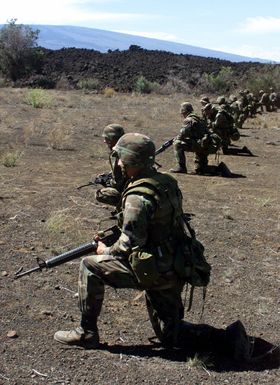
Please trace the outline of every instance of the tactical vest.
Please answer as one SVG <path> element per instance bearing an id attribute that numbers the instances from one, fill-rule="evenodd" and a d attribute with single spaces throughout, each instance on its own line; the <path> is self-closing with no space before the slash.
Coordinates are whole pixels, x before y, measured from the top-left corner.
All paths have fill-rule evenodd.
<path id="1" fill-rule="evenodd" d="M 149 197 L 155 204 L 156 208 L 155 213 L 149 224 L 147 246 L 157 246 L 176 235 L 181 222 L 182 212 L 182 196 L 177 184 L 177 180 L 168 174 L 160 173 L 156 173 L 151 177 L 143 178 L 129 183 L 122 195 L 122 208 L 124 209 L 126 198 L 129 194 L 143 195 Z"/>
<path id="2" fill-rule="evenodd" d="M 191 139 L 197 140 L 202 139 L 204 135 L 208 133 L 208 130 L 204 120 L 197 115 L 193 113 L 191 113 L 187 116 L 187 120 L 189 118 L 193 120 L 195 124 L 194 125 L 194 130 L 192 131 L 192 135 Z"/>

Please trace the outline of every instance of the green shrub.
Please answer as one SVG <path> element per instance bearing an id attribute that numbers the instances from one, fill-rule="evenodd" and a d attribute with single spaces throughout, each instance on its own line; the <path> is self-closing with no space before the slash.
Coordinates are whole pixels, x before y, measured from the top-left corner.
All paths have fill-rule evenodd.
<path id="1" fill-rule="evenodd" d="M 41 54 L 40 50 L 33 49 L 37 46 L 37 41 L 39 33 L 39 30 L 33 30 L 31 27 L 20 24 L 16 24 L 17 19 L 12 19 L 0 29 L 0 70 L 6 77 L 14 81 L 30 72 L 33 68 L 39 68 L 40 64 Z"/>
<path id="2" fill-rule="evenodd" d="M 79 89 L 91 91 L 99 91 L 101 88 L 100 83 L 98 79 L 90 78 L 86 79 L 82 79 L 78 81 L 77 86 Z"/>
<path id="3" fill-rule="evenodd" d="M 11 152 L 7 152 L 2 158 L 2 164 L 6 167 L 15 167 L 18 161 L 22 155 L 22 152 L 18 151 L 15 151 Z"/>
<path id="4" fill-rule="evenodd" d="M 26 96 L 25 101 L 28 105 L 30 105 L 34 108 L 44 108 L 42 107 L 50 106 L 51 102 L 51 99 L 49 95 L 44 90 L 40 89 L 33 89 L 28 91 Z"/>
<path id="5" fill-rule="evenodd" d="M 279 66 L 272 66 L 268 65 L 265 67 L 263 67 L 261 72 L 257 71 L 253 68 L 248 71 L 246 83 L 246 87 L 253 93 L 258 94 L 259 90 L 262 89 L 269 92 L 269 88 L 272 87 L 279 90 L 280 84 L 280 70 Z"/>
<path id="6" fill-rule="evenodd" d="M 135 91 L 138 93 L 143 94 L 147 94 L 151 93 L 154 88 L 154 83 L 150 82 L 143 76 L 138 77 L 138 78 L 135 83 Z"/>
<path id="7" fill-rule="evenodd" d="M 209 73 L 211 74 L 205 73 L 203 74 L 200 81 L 199 82 L 199 86 L 201 90 L 205 92 L 218 93 L 224 93 L 229 92 L 232 88 L 234 84 L 234 75 L 233 71 L 231 67 L 222 67 L 218 73 Z"/>

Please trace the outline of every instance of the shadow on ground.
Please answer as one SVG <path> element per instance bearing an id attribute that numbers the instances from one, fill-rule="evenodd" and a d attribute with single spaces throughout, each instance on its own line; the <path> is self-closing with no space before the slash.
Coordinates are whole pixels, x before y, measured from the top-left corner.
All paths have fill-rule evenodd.
<path id="1" fill-rule="evenodd" d="M 214 352 L 200 351 L 198 352 L 191 349 L 165 349 L 158 343 L 150 345 L 129 345 L 125 346 L 121 345 L 117 345 L 109 346 L 105 344 L 101 346 L 101 349 L 108 351 L 113 354 L 118 354 L 150 358 L 155 357 L 172 361 L 185 362 L 197 355 L 203 361 L 203 357 L 207 358 L 206 366 L 207 370 L 219 372 L 240 371 L 262 371 L 280 368 L 280 347 L 260 338 L 254 338 L 250 337 L 254 340 L 254 350 L 252 359 L 248 362 L 237 363 L 232 361 L 232 359 L 224 354 Z"/>

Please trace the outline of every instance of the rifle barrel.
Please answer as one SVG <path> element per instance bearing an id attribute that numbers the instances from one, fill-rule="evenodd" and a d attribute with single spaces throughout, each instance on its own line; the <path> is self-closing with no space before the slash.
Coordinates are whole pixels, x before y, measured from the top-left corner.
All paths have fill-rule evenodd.
<path id="1" fill-rule="evenodd" d="M 78 258 L 91 252 L 96 251 L 97 246 L 97 242 L 93 241 L 94 242 L 89 242 L 80 246 L 76 248 L 63 253 L 48 260 L 44 261 L 45 263 L 45 267 L 47 268 L 51 268 L 65 263 L 74 259 Z M 38 263 L 40 263 L 39 260 Z"/>

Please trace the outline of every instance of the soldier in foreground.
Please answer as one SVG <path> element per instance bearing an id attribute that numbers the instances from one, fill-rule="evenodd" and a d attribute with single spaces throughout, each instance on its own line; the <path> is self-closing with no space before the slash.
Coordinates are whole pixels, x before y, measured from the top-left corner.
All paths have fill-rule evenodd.
<path id="1" fill-rule="evenodd" d="M 117 159 L 114 152 L 112 150 L 115 145 L 121 136 L 124 135 L 124 130 L 122 126 L 118 124 L 108 124 L 104 129 L 102 135 L 107 146 L 109 150 L 109 161 L 111 168 L 112 178 L 110 178 L 106 186 L 97 190 L 95 196 L 97 201 L 103 203 L 115 206 L 117 206 L 120 200 L 121 196 L 121 192 L 124 186 L 125 182 L 121 169 L 117 163 L 118 163 Z"/>
<path id="2" fill-rule="evenodd" d="M 214 175 L 231 176 L 229 170 L 226 165 L 222 162 L 217 166 L 208 166 L 208 154 L 214 154 L 218 151 L 221 141 L 220 137 L 214 133 L 210 133 L 206 125 L 206 121 L 194 113 L 192 104 L 188 102 L 183 102 L 180 107 L 180 113 L 184 119 L 182 127 L 179 134 L 175 139 L 173 143 L 175 156 L 178 166 L 175 168 L 170 169 L 170 172 L 177 173 L 187 173 L 186 158 L 185 152 L 191 152 L 195 153 L 195 174 L 205 175 L 209 174 Z"/>
<path id="3" fill-rule="evenodd" d="M 79 304 L 81 312 L 81 325 L 73 330 L 55 332 L 54 339 L 58 342 L 69 345 L 77 345 L 93 349 L 99 347 L 99 336 L 97 323 L 103 303 L 105 284 L 117 288 L 127 288 L 144 290 L 148 312 L 155 334 L 164 347 L 173 347 L 215 350 L 219 349 L 237 360 L 248 360 L 250 356 L 250 343 L 242 323 L 238 320 L 224 330 L 205 325 L 196 325 L 183 321 L 184 309 L 181 296 L 185 281 L 182 276 L 181 262 L 186 258 L 183 250 L 190 252 L 188 248 L 184 217 L 182 209 L 182 195 L 175 179 L 168 174 L 160 173 L 154 168 L 155 146 L 149 137 L 131 132 L 121 137 L 114 148 L 118 156 L 120 165 L 129 182 L 122 194 L 122 207 L 120 219 L 121 236 L 111 247 L 98 241 L 97 254 L 83 258 L 80 266 L 79 289 Z M 188 271 L 188 279 L 192 280 L 196 278 Z M 204 267 L 208 265 L 206 261 L 202 261 Z"/>

